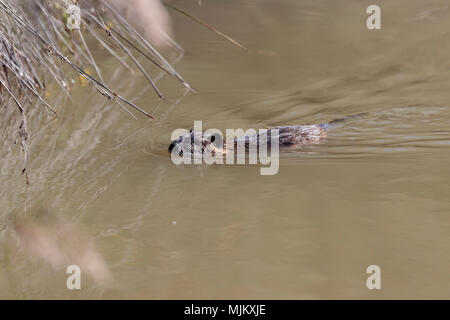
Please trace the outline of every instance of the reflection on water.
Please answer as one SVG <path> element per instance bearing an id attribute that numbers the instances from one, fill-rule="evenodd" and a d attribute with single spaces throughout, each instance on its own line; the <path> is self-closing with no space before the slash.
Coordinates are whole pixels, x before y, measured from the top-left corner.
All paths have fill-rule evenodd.
<path id="1" fill-rule="evenodd" d="M 168 100 L 159 103 L 140 75 L 124 83 L 115 61 L 105 61 L 104 69 L 114 76 L 111 84 L 157 117 L 156 122 L 141 118 L 137 121 L 86 88 L 75 89 L 73 101 L 53 101 L 64 117 L 55 121 L 37 111 L 31 111 L 30 186 L 26 189 L 20 170 L 22 156 L 14 143 L 14 109 L 1 118 L 1 175 L 3 183 L 0 193 L 0 298 L 419 298 L 449 298 L 448 268 L 450 264 L 449 169 L 446 160 L 450 155 L 450 35 L 450 12 L 446 1 L 381 1 L 383 30 L 369 31 L 365 26 L 367 1 L 286 1 L 226 2 L 187 3 L 184 7 L 245 44 L 251 51 L 242 51 L 175 14 L 175 34 L 187 53 L 176 68 L 200 93 L 185 93 L 171 78 L 158 81 Z M 276 176 L 259 176 L 259 166 L 173 166 L 167 151 L 172 129 L 193 127 L 193 120 L 202 120 L 204 128 L 262 128 L 279 125 L 319 123 L 366 111 L 369 115 L 351 120 L 332 131 L 325 143 L 281 154 L 280 170 Z M 85 273 L 81 291 L 67 291 L 65 269 L 59 261 L 68 262 L 77 250 L 88 252 L 96 258 L 85 260 L 110 272 L 114 283 L 111 287 L 96 282 L 96 275 Z M 382 269 L 382 290 L 376 292 L 366 289 L 366 268 L 375 263 Z M 71 230 L 64 240 L 67 246 L 58 246 L 49 230 Z M 54 247 L 52 259 L 40 254 L 39 243 Z M 41 222 L 42 210 L 57 218 L 50 224 Z M 23 224 L 18 233 L 17 220 Z"/>

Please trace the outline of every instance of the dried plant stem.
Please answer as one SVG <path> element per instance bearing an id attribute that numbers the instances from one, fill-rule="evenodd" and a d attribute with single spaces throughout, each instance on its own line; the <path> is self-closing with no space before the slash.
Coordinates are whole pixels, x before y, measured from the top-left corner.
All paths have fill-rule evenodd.
<path id="1" fill-rule="evenodd" d="M 126 99 L 116 93 L 100 81 L 94 78 L 85 72 L 79 67 L 74 64 L 66 57 L 51 43 L 47 40 L 38 32 L 9 7 L 3 0 L 0 0 L 1 9 L 2 9 L 13 19 L 20 25 L 29 31 L 33 35 L 42 42 L 43 45 L 47 50 L 50 54 L 55 56 L 70 66 L 77 72 L 84 77 L 91 83 L 95 85 L 97 89 L 101 94 L 106 96 L 110 99 L 117 102 L 117 98 L 118 99 L 149 117 L 154 119 L 154 117 L 145 111 Z"/>
<path id="2" fill-rule="evenodd" d="M 28 146 L 27 142 L 29 137 L 28 130 L 26 114 L 24 109 L 19 101 L 11 91 L 7 83 L 5 83 L 0 77 L 0 82 L 2 86 L 3 86 L 14 101 L 17 106 L 21 116 L 22 121 L 19 127 L 19 136 L 21 139 L 21 146 L 24 153 L 24 167 L 22 171 L 26 178 L 26 184 L 29 185 L 28 166 Z"/>
<path id="3" fill-rule="evenodd" d="M 205 27 L 216 34 L 232 43 L 242 49 L 247 50 L 247 48 L 235 40 L 223 33 L 218 30 L 205 22 L 194 16 L 184 10 L 177 7 L 165 1 L 160 1 L 166 6 L 184 15 Z"/>

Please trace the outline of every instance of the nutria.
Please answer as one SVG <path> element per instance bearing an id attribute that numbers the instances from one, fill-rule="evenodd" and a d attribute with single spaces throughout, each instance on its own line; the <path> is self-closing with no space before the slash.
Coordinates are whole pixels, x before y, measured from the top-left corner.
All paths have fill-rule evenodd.
<path id="1" fill-rule="evenodd" d="M 172 141 L 168 148 L 169 152 L 175 151 L 181 155 L 187 150 L 195 156 L 194 141 L 199 141 L 199 146 L 201 145 L 201 153 L 199 156 L 204 153 L 206 149 L 214 153 L 224 154 L 229 150 L 236 147 L 239 143 L 244 143 L 247 151 L 252 143 L 259 147 L 262 143 L 261 138 L 262 136 L 268 149 L 270 149 L 270 143 L 273 135 L 278 132 L 279 147 L 283 150 L 319 143 L 327 138 L 327 134 L 330 129 L 343 122 L 349 119 L 366 115 L 366 113 L 362 113 L 315 125 L 297 125 L 273 127 L 267 130 L 267 134 L 263 136 L 257 133 L 234 138 L 232 144 L 227 143 L 227 141 L 217 141 L 216 135 L 208 135 L 202 132 L 197 132 L 191 129 L 189 133 L 182 135 L 177 139 Z"/>

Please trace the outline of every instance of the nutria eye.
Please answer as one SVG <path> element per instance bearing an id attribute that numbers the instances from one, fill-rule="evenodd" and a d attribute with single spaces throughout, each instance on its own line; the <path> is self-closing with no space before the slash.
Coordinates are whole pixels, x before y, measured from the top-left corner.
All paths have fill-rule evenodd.
<path id="1" fill-rule="evenodd" d="M 210 141 L 213 142 L 215 141 L 215 136 L 211 136 Z"/>
<path id="2" fill-rule="evenodd" d="M 179 156 L 182 157 L 183 155 L 183 151 L 182 149 L 179 153 Z"/>

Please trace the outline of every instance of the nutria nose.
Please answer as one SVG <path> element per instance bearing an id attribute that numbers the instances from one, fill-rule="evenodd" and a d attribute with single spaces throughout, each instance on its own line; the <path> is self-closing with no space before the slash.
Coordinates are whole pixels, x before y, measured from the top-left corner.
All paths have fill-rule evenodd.
<path id="1" fill-rule="evenodd" d="M 175 146 L 179 143 L 183 141 L 183 136 L 180 136 L 177 140 L 173 140 L 169 146 L 168 148 L 169 152 L 171 152 Z"/>
<path id="2" fill-rule="evenodd" d="M 173 140 L 169 146 L 168 148 L 169 152 L 171 152 L 178 142 L 178 140 Z"/>

